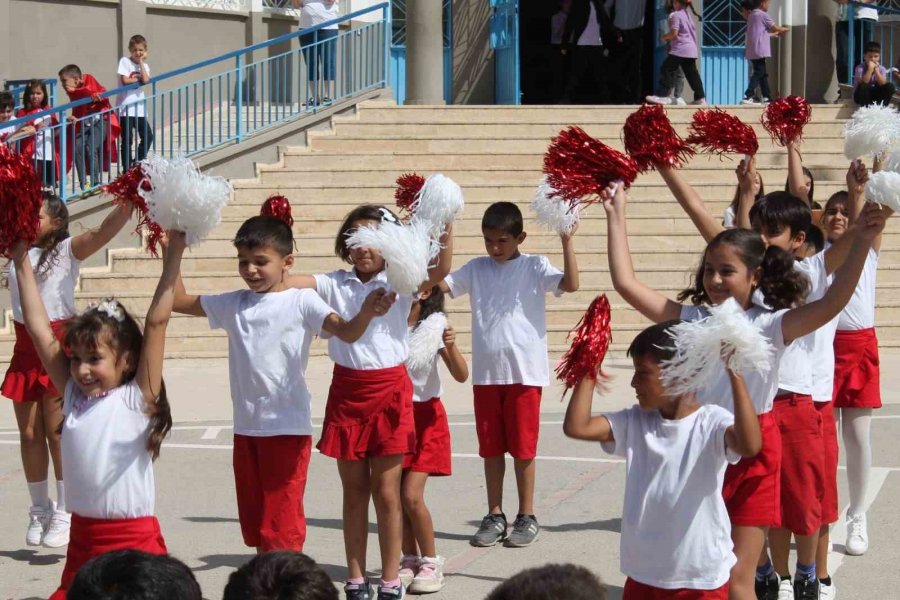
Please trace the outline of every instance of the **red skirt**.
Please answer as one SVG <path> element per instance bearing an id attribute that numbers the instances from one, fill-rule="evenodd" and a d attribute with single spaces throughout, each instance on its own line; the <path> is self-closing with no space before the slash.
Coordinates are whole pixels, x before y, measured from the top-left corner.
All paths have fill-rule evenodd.
<path id="1" fill-rule="evenodd" d="M 451 476 L 451 440 L 448 420 L 446 411 L 440 398 L 433 398 L 427 401 L 413 403 L 416 437 L 416 453 L 404 456 L 403 469 L 426 473 L 432 476 Z"/>
<path id="2" fill-rule="evenodd" d="M 370 370 L 357 370 L 335 365 L 324 418 L 322 434 L 317 447 L 323 455 L 342 460 L 361 460 L 371 457 L 414 453 L 416 446 L 415 428 L 412 397 L 413 388 L 404 365 L 384 369 Z"/>
<path id="3" fill-rule="evenodd" d="M 742 458 L 737 464 L 729 465 L 726 470 L 723 487 L 723 495 L 732 525 L 737 526 L 753 526 L 776 527 L 781 525 L 781 481 L 782 445 L 780 432 L 772 411 L 758 415 L 761 432 L 762 447 L 759 453 L 751 458 Z"/>
<path id="4" fill-rule="evenodd" d="M 61 395 L 55 387 L 47 374 L 34 346 L 31 336 L 23 324 L 14 321 L 14 327 L 16 339 L 12 358 L 4 379 L 0 388 L 2 395 L 16 402 L 39 401 L 46 397 L 55 398 Z M 65 333 L 65 328 L 70 319 L 51 322 L 51 327 L 58 340 L 62 343 Z"/>
<path id="5" fill-rule="evenodd" d="M 833 395 L 834 408 L 881 408 L 882 404 L 880 392 L 880 360 L 878 350 L 878 342 L 874 328 L 859 330 L 836 331 L 834 342 L 835 369 Z"/>
<path id="6" fill-rule="evenodd" d="M 107 552 L 129 549 L 142 551 L 152 554 L 164 555 L 168 553 L 157 518 L 153 516 L 127 519 L 91 519 L 72 514 L 70 540 L 67 551 L 66 561 L 59 588 L 51 595 L 50 600 L 65 600 L 67 591 L 71 586 L 79 569 L 91 559 Z"/>

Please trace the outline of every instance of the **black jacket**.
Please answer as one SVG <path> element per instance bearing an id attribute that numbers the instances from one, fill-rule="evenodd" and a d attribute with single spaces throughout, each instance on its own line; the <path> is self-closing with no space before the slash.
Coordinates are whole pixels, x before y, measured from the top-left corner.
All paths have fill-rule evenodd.
<path id="1" fill-rule="evenodd" d="M 563 45 L 574 46 L 586 28 L 590 17 L 590 4 L 593 4 L 599 23 L 602 43 L 605 47 L 611 45 L 614 34 L 612 22 L 601 0 L 574 0 L 567 18 L 563 36 Z"/>

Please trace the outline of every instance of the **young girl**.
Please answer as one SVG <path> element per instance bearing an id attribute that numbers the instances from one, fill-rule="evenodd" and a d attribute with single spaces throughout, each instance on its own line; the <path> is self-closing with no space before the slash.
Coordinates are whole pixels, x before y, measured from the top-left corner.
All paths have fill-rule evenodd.
<path id="1" fill-rule="evenodd" d="M 415 429 L 412 401 L 412 386 L 404 364 L 408 354 L 408 316 L 414 301 L 412 295 L 400 295 L 387 313 L 353 345 L 329 338 L 329 355 L 335 363 L 333 379 L 329 393 L 321 438 L 317 445 L 322 454 L 336 458 L 343 489 L 343 529 L 349 576 L 344 589 L 348 600 L 369 600 L 369 588 L 365 575 L 369 497 L 375 504 L 382 563 L 381 583 L 378 587 L 378 600 L 392 600 L 403 597 L 404 591 L 398 571 L 401 555 L 402 534 L 401 475 L 404 455 L 415 452 Z M 374 248 L 348 248 L 346 237 L 361 226 L 401 225 L 396 216 L 383 206 L 363 205 L 348 213 L 335 239 L 335 253 L 354 268 L 350 271 L 342 270 L 314 276 L 298 276 L 291 278 L 293 286 L 313 288 L 343 318 L 356 314 L 369 291 L 387 287 L 384 258 Z M 429 290 L 449 273 L 452 257 L 452 237 L 448 230 L 435 266 L 429 270 L 429 281 L 423 283 L 419 291 Z"/>
<path id="2" fill-rule="evenodd" d="M 400 579 L 414 593 L 438 592 L 443 586 L 443 558 L 436 554 L 432 517 L 424 501 L 424 488 L 429 476 L 449 476 L 451 472 L 451 451 L 449 427 L 446 412 L 440 399 L 442 392 L 437 360 L 439 355 L 455 380 L 461 383 L 468 379 L 468 367 L 455 343 L 455 331 L 448 323 L 443 330 L 420 325 L 427 320 L 435 319 L 446 324 L 444 314 L 444 293 L 438 285 L 421 293 L 418 301 L 412 305 L 408 319 L 411 347 L 416 336 L 441 336 L 441 349 L 426 362 L 422 356 L 415 361 L 408 360 L 407 365 L 413 386 L 413 407 L 416 435 L 416 451 L 404 458 L 402 479 L 403 537 Z M 422 340 L 426 347 L 432 347 L 437 340 Z"/>
<path id="3" fill-rule="evenodd" d="M 694 286 L 680 295 L 679 300 L 690 299 L 695 306 L 683 306 L 638 281 L 631 262 L 625 220 L 625 194 L 621 189 L 612 194 L 608 189 L 602 198 L 608 217 L 608 254 L 614 287 L 623 298 L 647 318 L 657 323 L 678 318 L 696 320 L 709 314 L 703 305 L 716 305 L 733 296 L 746 310 L 747 315 L 772 342 L 776 350 L 771 371 L 764 376 L 754 372 L 743 373 L 760 421 L 763 441 L 762 450 L 755 458 L 741 461 L 726 471 L 724 493 L 732 523 L 732 536 L 738 561 L 732 570 L 730 598 L 750 599 L 755 597 L 755 569 L 765 542 L 766 528 L 780 525 L 780 471 L 781 449 L 779 431 L 771 413 L 779 381 L 779 362 L 788 344 L 822 326 L 837 315 L 852 295 L 872 239 L 884 228 L 884 213 L 875 205 L 867 207 L 860 217 L 860 223 L 850 255 L 836 273 L 835 280 L 820 300 L 798 306 L 803 300 L 808 283 L 795 269 L 793 256 L 774 246 L 766 247 L 759 234 L 743 229 L 726 230 L 715 236 L 708 244 L 696 274 Z M 719 404 L 733 411 L 733 403 L 723 368 L 719 377 L 701 396 L 701 401 Z M 756 289 L 773 310 L 754 304 Z"/>
<path id="4" fill-rule="evenodd" d="M 670 95 L 674 87 L 676 72 L 681 69 L 694 94 L 693 104 L 706 105 L 704 88 L 696 63 L 698 56 L 698 46 L 696 26 L 690 12 L 699 19 L 700 15 L 696 11 L 691 0 L 667 0 L 667 8 L 670 12 L 668 20 L 670 32 L 662 36 L 661 41 L 669 43 L 669 53 L 661 68 L 659 96 L 647 96 L 646 101 L 656 104 L 673 104 L 673 99 Z"/>
<path id="5" fill-rule="evenodd" d="M 69 483 L 68 504 L 73 513 L 72 536 L 59 589 L 51 596 L 51 600 L 63 600 L 79 568 L 91 558 L 112 550 L 134 549 L 156 554 L 167 554 L 157 519 L 153 516 L 155 495 L 152 462 L 158 455 L 161 443 L 171 427 L 172 421 L 162 377 L 165 335 L 173 304 L 175 285 L 185 244 L 184 234 L 173 232 L 160 280 L 148 312 L 143 333 L 134 318 L 113 298 L 76 316 L 67 326 L 64 340 L 60 342 L 48 316 L 25 244 L 20 244 L 14 255 L 24 321 L 42 363 L 56 388 L 64 390 L 62 449 L 65 479 Z"/>
<path id="6" fill-rule="evenodd" d="M 25 155 L 33 155 L 35 168 L 45 187 L 54 185 L 59 175 L 58 167 L 59 161 L 58 148 L 54 142 L 55 126 L 59 124 L 58 118 L 54 115 L 46 115 L 31 121 L 19 130 L 19 133 L 34 133 L 22 141 L 20 152 Z M 25 87 L 22 101 L 23 107 L 17 111 L 16 118 L 20 118 L 43 111 L 49 108 L 49 99 L 45 83 L 39 79 L 32 79 Z"/>
<path id="7" fill-rule="evenodd" d="M 12 358 L 0 390 L 4 396 L 12 400 L 20 436 L 20 448 L 23 467 L 31 499 L 26 544 L 32 546 L 60 547 L 68 544 L 70 516 L 67 512 L 60 449 L 59 427 L 63 419 L 60 402 L 60 393 L 43 367 L 32 340 L 25 328 L 16 265 L 11 264 L 8 277 L 16 339 Z M 130 209 L 114 208 L 98 228 L 70 238 L 68 230 L 69 220 L 67 206 L 55 195 L 46 192 L 41 209 L 38 239 L 28 253 L 31 266 L 35 272 L 41 298 L 51 320 L 51 328 L 61 340 L 66 323 L 76 314 L 74 292 L 81 262 L 105 246 L 130 219 Z M 57 486 L 57 502 L 50 502 L 47 477 L 49 462 L 52 458 Z"/>

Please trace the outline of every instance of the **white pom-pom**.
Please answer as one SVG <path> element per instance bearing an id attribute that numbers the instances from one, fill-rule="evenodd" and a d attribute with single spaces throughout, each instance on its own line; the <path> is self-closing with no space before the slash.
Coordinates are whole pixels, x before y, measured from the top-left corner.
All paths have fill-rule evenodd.
<path id="1" fill-rule="evenodd" d="M 694 392 L 704 388 L 721 367 L 723 355 L 728 356 L 727 366 L 736 371 L 751 370 L 761 374 L 767 373 L 772 367 L 773 349 L 771 343 L 747 317 L 735 299 L 729 298 L 726 302 L 711 308 L 709 317 L 699 321 L 679 323 L 670 329 L 674 339 L 676 352 L 674 357 L 662 363 L 662 379 L 668 392 L 673 395 Z"/>
<path id="2" fill-rule="evenodd" d="M 853 160 L 865 156 L 872 156 L 900 149 L 900 114 L 894 108 L 877 104 L 859 108 L 845 125 L 845 135 L 844 154 L 848 159 Z"/>
<path id="3" fill-rule="evenodd" d="M 464 208 L 464 200 L 462 191 L 459 185 L 450 178 L 440 174 L 434 174 L 427 178 L 415 202 L 411 208 L 413 215 L 413 220 L 429 223 L 433 236 L 438 237 L 444 230 L 446 225 L 454 221 Z"/>
<path id="4" fill-rule="evenodd" d="M 185 232 L 188 245 L 192 245 L 204 239 L 220 222 L 222 209 L 226 206 L 231 196 L 232 188 L 224 178 L 203 175 L 190 159 L 181 156 L 168 160 L 153 152 L 142 163 L 142 168 L 150 184 L 150 190 L 139 188 L 138 192 L 147 202 L 150 218 L 165 230 L 176 230 Z"/>
<path id="5" fill-rule="evenodd" d="M 377 249 L 386 261 L 386 277 L 392 288 L 399 293 L 411 294 L 417 292 L 422 283 L 428 279 L 428 271 L 430 259 L 438 253 L 439 244 L 430 236 L 430 224 L 420 221 L 404 225 L 388 221 L 374 226 L 359 227 L 347 239 L 348 246 L 352 248 L 363 247 Z"/>
<path id="6" fill-rule="evenodd" d="M 866 198 L 892 210 L 896 213 L 900 213 L 900 173 L 892 171 L 881 171 L 871 175 L 866 185 L 865 192 Z"/>
<path id="7" fill-rule="evenodd" d="M 896 151 L 889 154 L 884 158 L 882 166 L 882 171 L 900 172 L 900 151 Z"/>
<path id="8" fill-rule="evenodd" d="M 434 358 L 437 353 L 443 346 L 443 335 L 448 323 L 445 313 L 438 312 L 430 315 L 416 326 L 409 336 L 408 344 L 409 352 L 406 365 L 412 377 L 424 377 L 433 364 Z"/>
<path id="9" fill-rule="evenodd" d="M 539 224 L 560 235 L 571 232 L 580 220 L 580 213 L 577 208 L 557 195 L 555 190 L 547 183 L 546 176 L 541 181 L 532 200 L 531 208 L 535 215 L 535 219 Z"/>

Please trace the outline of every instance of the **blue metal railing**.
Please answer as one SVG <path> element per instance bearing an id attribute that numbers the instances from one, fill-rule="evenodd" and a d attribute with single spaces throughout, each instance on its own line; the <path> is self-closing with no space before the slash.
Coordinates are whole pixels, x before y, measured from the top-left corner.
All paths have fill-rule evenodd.
<path id="1" fill-rule="evenodd" d="M 881 60 L 887 69 L 896 66 L 893 61 L 897 60 L 900 49 L 900 8 L 894 5 L 888 6 L 883 2 L 879 4 L 871 4 L 854 1 L 850 1 L 847 8 L 848 33 L 847 54 L 847 81 L 853 86 L 855 67 L 862 62 L 865 43 L 869 41 L 877 41 L 881 47 Z M 859 9 L 875 9 L 878 13 L 878 21 L 874 23 L 868 19 L 860 19 L 858 15 Z M 860 34 L 864 35 L 862 41 L 857 38 Z M 893 79 L 889 72 L 889 80 Z"/>
<path id="2" fill-rule="evenodd" d="M 114 179 L 151 149 L 164 156 L 192 155 L 243 139 L 302 115 L 315 113 L 323 107 L 388 85 L 390 34 L 389 3 L 385 2 L 323 23 L 153 77 L 145 84 L 135 83 L 4 123 L 6 127 L 24 128 L 36 124 L 36 130 L 21 129 L 6 141 L 19 151 L 33 153 L 35 167 L 46 186 L 67 200 L 91 192 Z M 379 18 L 365 22 L 359 18 L 374 15 Z M 94 102 L 117 104 L 103 108 Z M 90 104 L 97 110 L 82 114 Z M 66 116 L 72 110 L 78 116 Z"/>
<path id="3" fill-rule="evenodd" d="M 21 108 L 23 104 L 23 95 L 28 83 L 32 80 L 4 80 L 4 90 L 9 92 L 13 95 L 15 102 L 15 109 Z M 48 100 L 51 106 L 56 105 L 56 92 L 57 80 L 49 78 L 41 80 L 47 87 Z"/>

